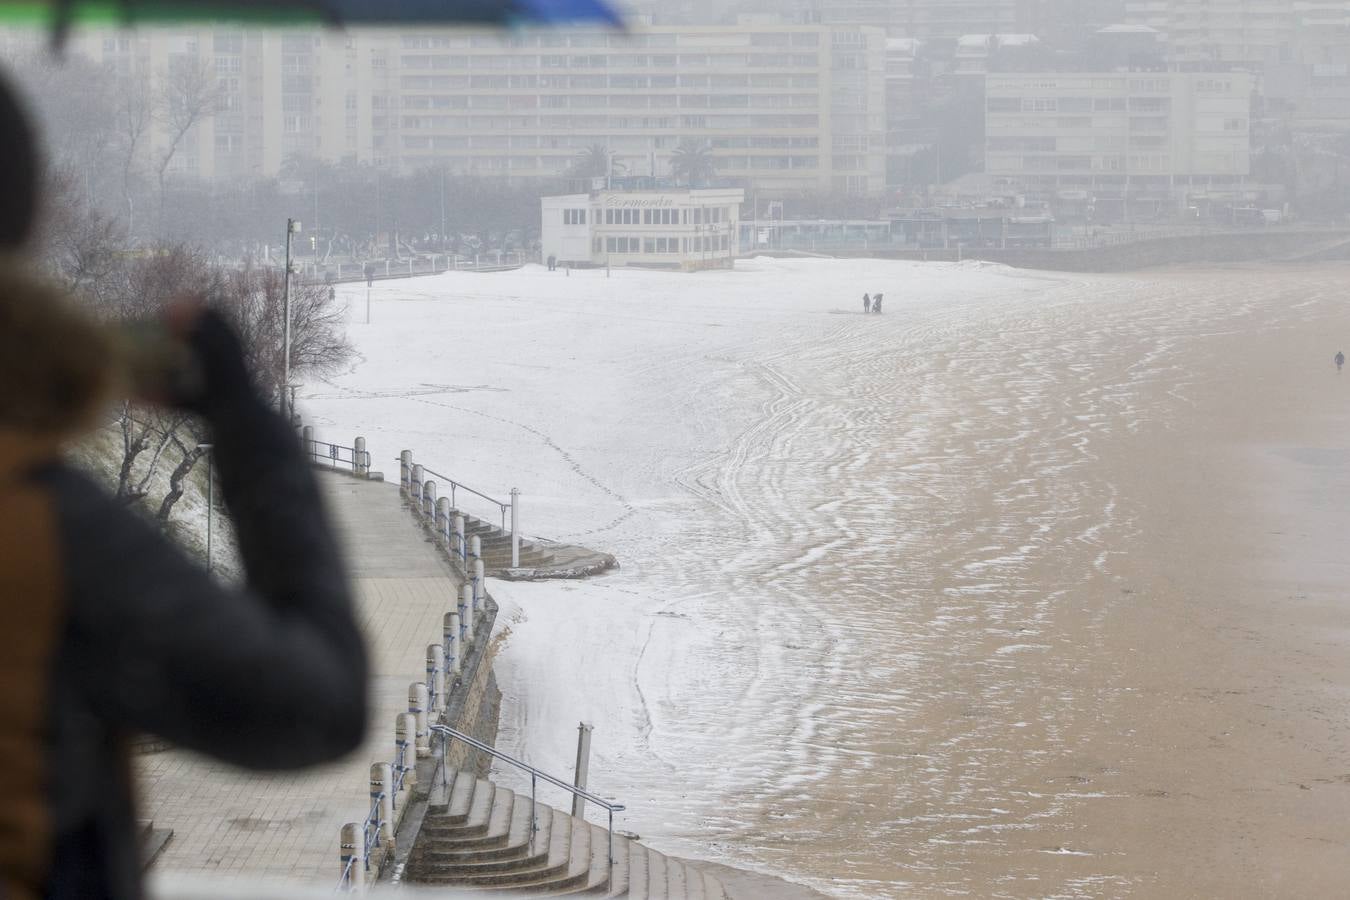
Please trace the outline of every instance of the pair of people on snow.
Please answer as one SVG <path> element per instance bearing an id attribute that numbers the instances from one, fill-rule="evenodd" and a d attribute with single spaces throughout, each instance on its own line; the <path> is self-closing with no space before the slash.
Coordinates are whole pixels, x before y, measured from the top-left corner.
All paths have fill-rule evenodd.
<path id="1" fill-rule="evenodd" d="M 864 313 L 880 313 L 883 295 L 884 294 L 878 293 L 874 296 L 865 293 L 863 299 Z"/>

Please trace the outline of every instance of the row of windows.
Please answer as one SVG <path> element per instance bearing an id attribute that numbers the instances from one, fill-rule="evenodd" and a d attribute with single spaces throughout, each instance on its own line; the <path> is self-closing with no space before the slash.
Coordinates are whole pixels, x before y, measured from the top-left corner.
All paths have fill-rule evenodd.
<path id="1" fill-rule="evenodd" d="M 682 38 L 687 42 L 705 44 L 712 39 L 705 35 L 662 32 L 609 34 L 604 32 L 584 32 L 550 31 L 536 34 L 515 33 L 506 38 L 483 35 L 443 34 L 406 34 L 401 39 L 403 49 L 427 49 L 480 47 L 539 48 L 567 47 L 580 48 L 600 48 L 611 47 L 627 50 L 637 47 L 654 48 L 675 48 Z M 755 47 L 818 47 L 821 35 L 813 30 L 788 32 L 757 32 L 729 36 L 735 43 Z"/>
<path id="2" fill-rule="evenodd" d="M 785 114 L 775 115 L 751 115 L 616 116 L 568 115 L 437 116 L 403 116 L 402 126 L 411 129 L 438 129 L 472 131 L 500 131 L 533 129 L 586 130 L 612 130 L 635 129 L 651 130 L 680 129 L 813 129 L 819 126 L 818 116 Z M 836 122 L 836 127 L 842 127 L 842 123 Z"/>
<path id="3" fill-rule="evenodd" d="M 595 237 L 594 248 L 596 252 L 621 253 L 669 254 L 726 251 L 730 246 L 730 238 L 726 235 L 712 235 L 691 238 L 671 237 L 647 237 L 625 236 Z"/>
<path id="4" fill-rule="evenodd" d="M 587 209 L 564 209 L 564 225 L 582 225 L 586 224 L 587 218 Z"/>
<path id="5" fill-rule="evenodd" d="M 721 207 L 695 207 L 680 209 L 605 209 L 605 224 L 638 225 L 692 225 L 721 223 L 730 219 L 730 209 Z"/>

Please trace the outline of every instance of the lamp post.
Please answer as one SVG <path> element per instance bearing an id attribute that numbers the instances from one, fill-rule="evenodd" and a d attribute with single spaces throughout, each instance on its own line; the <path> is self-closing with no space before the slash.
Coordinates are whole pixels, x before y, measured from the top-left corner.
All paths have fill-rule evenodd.
<path id="1" fill-rule="evenodd" d="M 287 218 L 285 273 L 284 277 L 283 304 L 284 330 L 283 335 L 283 376 L 281 390 L 280 410 L 289 422 L 293 413 L 288 404 L 287 392 L 290 382 L 291 319 L 290 300 L 290 283 L 292 272 L 292 237 L 301 232 L 301 221 Z"/>
<path id="2" fill-rule="evenodd" d="M 206 533 L 206 567 L 208 574 L 212 572 L 212 535 L 214 500 L 213 443 L 199 443 L 196 448 L 207 452 L 208 464 L 208 503 Z"/>

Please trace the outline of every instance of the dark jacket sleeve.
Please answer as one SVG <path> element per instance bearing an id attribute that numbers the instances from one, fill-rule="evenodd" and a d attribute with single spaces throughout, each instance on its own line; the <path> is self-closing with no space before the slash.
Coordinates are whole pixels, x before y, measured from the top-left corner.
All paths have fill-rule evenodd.
<path id="1" fill-rule="evenodd" d="M 68 585 L 71 677 L 83 688 L 99 715 L 220 759 L 253 768 L 283 769 L 332 760 L 357 747 L 366 725 L 367 660 L 337 542 L 323 510 L 316 483 L 287 424 L 252 396 L 212 416 L 216 470 L 236 529 L 247 576 L 247 587 L 237 590 L 214 579 L 161 536 L 155 526 L 122 506 L 82 476 L 62 467 L 47 474 L 59 504 Z"/>

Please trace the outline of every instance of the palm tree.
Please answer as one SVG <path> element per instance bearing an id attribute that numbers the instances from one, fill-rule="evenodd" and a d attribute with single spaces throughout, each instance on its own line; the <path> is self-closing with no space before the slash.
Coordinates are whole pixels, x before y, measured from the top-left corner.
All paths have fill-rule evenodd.
<path id="1" fill-rule="evenodd" d="M 596 143 L 589 146 L 582 151 L 572 169 L 574 175 L 582 178 L 610 177 L 617 171 L 623 170 L 623 166 L 615 161 L 614 155 L 606 145 Z"/>
<path id="2" fill-rule="evenodd" d="M 697 187 L 704 183 L 715 174 L 716 161 L 707 145 L 686 140 L 675 149 L 670 160 L 671 173 L 678 183 L 682 177 L 688 187 Z"/>

